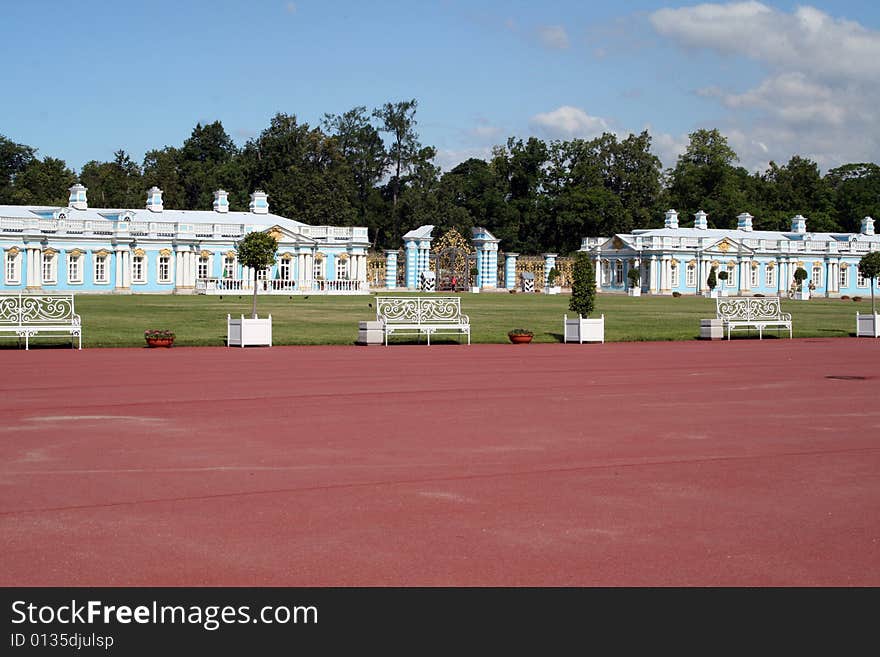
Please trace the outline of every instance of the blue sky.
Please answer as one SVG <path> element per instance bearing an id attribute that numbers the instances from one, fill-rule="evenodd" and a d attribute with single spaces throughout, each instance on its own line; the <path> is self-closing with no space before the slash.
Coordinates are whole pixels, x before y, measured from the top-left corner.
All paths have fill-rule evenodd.
<path id="1" fill-rule="evenodd" d="M 36 147 L 41 155 L 60 157 L 78 171 L 87 160 L 109 160 L 122 147 L 140 162 L 146 149 L 181 145 L 197 122 L 220 120 L 239 145 L 260 132 L 279 111 L 315 126 L 325 113 L 341 113 L 361 104 L 371 109 L 387 101 L 418 99 L 418 130 L 423 144 L 438 147 L 438 162 L 445 171 L 469 156 L 488 157 L 492 146 L 511 136 L 551 139 L 589 138 L 608 130 L 623 135 L 649 128 L 664 166 L 673 166 L 693 129 L 721 128 L 747 168 L 762 169 L 771 159 L 783 164 L 795 153 L 815 159 L 824 170 L 848 162 L 880 160 L 880 3 L 864 1 L 696 3 L 651 2 L 504 2 L 451 0 L 351 2 L 301 0 L 102 2 L 0 1 L 0 135 Z"/>

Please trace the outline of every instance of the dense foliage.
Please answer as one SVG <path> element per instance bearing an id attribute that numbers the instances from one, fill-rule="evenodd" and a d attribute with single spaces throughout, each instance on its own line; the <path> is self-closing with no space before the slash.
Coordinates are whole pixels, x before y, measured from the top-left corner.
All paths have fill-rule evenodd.
<path id="1" fill-rule="evenodd" d="M 572 270 L 572 292 L 569 304 L 569 310 L 575 312 L 580 316 L 586 318 L 592 313 L 595 307 L 596 283 L 594 266 L 588 254 L 584 252 L 577 252 Z"/>
<path id="2" fill-rule="evenodd" d="M 277 249 L 277 241 L 275 237 L 264 232 L 258 231 L 249 233 L 236 244 L 236 249 L 238 261 L 242 266 L 251 268 L 253 272 L 253 294 L 252 317 L 257 319 L 257 277 L 258 271 L 265 269 L 274 263 Z"/>
<path id="3" fill-rule="evenodd" d="M 735 228 L 738 213 L 752 213 L 756 230 L 788 230 L 794 214 L 807 216 L 810 230 L 857 232 L 863 216 L 880 216 L 880 166 L 873 163 L 850 163 L 821 174 L 816 163 L 795 154 L 787 164 L 770 163 L 766 171 L 751 173 L 737 164 L 739 158 L 718 130 L 697 129 L 673 168 L 665 170 L 652 150 L 648 131 L 621 138 L 609 132 L 593 139 L 551 140 L 511 138 L 496 146 L 487 160 L 471 158 L 444 172 L 435 164 L 437 149 L 420 144 L 416 116 L 418 102 L 414 99 L 375 108 L 356 107 L 340 115 L 326 114 L 318 127 L 300 122 L 295 115 L 277 113 L 261 133 L 238 147 L 220 122 L 197 125 L 182 145 L 149 150 L 140 164 L 121 148 L 110 162 L 89 161 L 76 173 L 62 159 L 39 157 L 37 149 L 0 136 L 0 204 L 66 205 L 69 186 L 79 179 L 88 189 L 90 204 L 95 207 L 143 207 L 146 190 L 155 184 L 164 191 L 164 207 L 179 209 L 211 209 L 213 192 L 221 187 L 229 192 L 230 210 L 247 210 L 250 192 L 259 188 L 269 193 L 271 211 L 309 224 L 366 225 L 375 248 L 399 248 L 402 234 L 422 224 L 434 224 L 442 232 L 454 227 L 464 235 L 474 226 L 484 226 L 501 239 L 504 249 L 524 253 L 556 252 L 564 255 L 577 251 L 584 236 L 603 236 L 662 225 L 665 209 L 677 208 L 685 226 L 697 210 L 707 211 L 709 227 Z"/>
<path id="4" fill-rule="evenodd" d="M 874 291 L 877 279 L 880 278 L 880 252 L 875 252 L 864 255 L 860 260 L 858 268 L 863 277 L 869 280 L 871 285 L 872 307 L 872 313 L 876 315 L 876 305 Z"/>

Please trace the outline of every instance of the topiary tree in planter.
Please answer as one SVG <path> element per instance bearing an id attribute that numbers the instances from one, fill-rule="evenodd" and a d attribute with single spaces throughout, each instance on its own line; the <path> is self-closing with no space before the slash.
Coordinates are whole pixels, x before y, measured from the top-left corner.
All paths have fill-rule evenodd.
<path id="1" fill-rule="evenodd" d="M 795 271 L 793 275 L 798 291 L 801 291 L 803 286 L 803 281 L 807 279 L 809 273 L 802 267 L 798 267 Z"/>
<path id="2" fill-rule="evenodd" d="M 707 278 L 707 285 L 710 290 L 714 290 L 717 284 L 716 267 L 712 266 L 710 270 L 709 274 Z"/>
<path id="3" fill-rule="evenodd" d="M 552 287 L 555 286 L 558 279 L 561 274 L 555 266 L 549 270 L 547 278 L 548 282 L 548 285 Z"/>
<path id="4" fill-rule="evenodd" d="M 722 271 L 718 273 L 717 277 L 719 281 L 725 282 L 728 280 L 729 276 L 727 271 L 722 270 Z"/>
<path id="5" fill-rule="evenodd" d="M 629 269 L 627 276 L 628 279 L 632 288 L 639 286 L 641 277 L 640 270 L 636 267 L 634 267 Z"/>
<path id="6" fill-rule="evenodd" d="M 872 306 L 872 314 L 876 315 L 875 296 L 874 289 L 877 283 L 877 279 L 880 278 L 880 251 L 867 254 L 861 258 L 858 265 L 858 269 L 862 276 L 869 280 L 871 290 Z"/>
<path id="7" fill-rule="evenodd" d="M 236 244 L 237 257 L 242 266 L 253 268 L 253 277 L 254 291 L 252 313 L 252 318 L 257 319 L 257 274 L 259 270 L 265 269 L 274 263 L 277 249 L 277 240 L 272 236 L 264 232 L 255 231 L 248 234 Z"/>
<path id="8" fill-rule="evenodd" d="M 572 293 L 568 309 L 583 317 L 587 317 L 593 312 L 595 305 L 596 284 L 594 267 L 587 253 L 578 252 L 572 270 Z"/>

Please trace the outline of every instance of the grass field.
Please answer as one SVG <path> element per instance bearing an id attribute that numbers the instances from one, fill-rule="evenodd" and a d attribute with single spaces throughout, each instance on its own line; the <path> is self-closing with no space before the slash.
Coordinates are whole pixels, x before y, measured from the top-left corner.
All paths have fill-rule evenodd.
<path id="1" fill-rule="evenodd" d="M 226 314 L 250 316 L 251 296 L 245 296 L 77 295 L 76 306 L 84 325 L 83 347 L 121 347 L 144 346 L 144 329 L 172 329 L 176 334 L 175 346 L 222 346 L 226 342 Z M 273 315 L 273 345 L 353 344 L 357 337 L 358 321 L 376 319 L 372 296 L 265 296 L 258 299 L 259 316 Z M 606 341 L 691 340 L 698 336 L 700 319 L 715 316 L 715 300 L 701 297 L 629 297 L 621 295 L 598 295 L 596 312 L 606 314 Z M 534 342 L 556 342 L 562 340 L 562 316 L 568 312 L 569 295 L 484 293 L 461 295 L 463 311 L 470 316 L 473 343 L 507 343 L 507 330 L 520 327 L 531 329 L 535 334 Z M 832 299 L 816 299 L 805 302 L 783 301 L 783 310 L 792 314 L 795 337 L 844 337 L 854 335 L 855 311 L 870 312 L 870 299 L 860 302 Z M 37 338 L 32 345 L 70 344 L 66 339 Z M 2 340 L 0 348 L 17 348 L 16 340 Z M 415 341 L 405 336 L 392 338 L 394 342 Z M 455 342 L 455 335 L 442 340 L 438 335 L 437 342 Z M 738 338 L 749 338 L 744 331 Z"/>

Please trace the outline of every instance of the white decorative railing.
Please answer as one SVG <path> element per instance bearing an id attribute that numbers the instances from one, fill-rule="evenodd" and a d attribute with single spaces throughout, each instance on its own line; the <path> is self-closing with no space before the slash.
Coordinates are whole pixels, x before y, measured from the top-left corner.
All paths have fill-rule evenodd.
<path id="1" fill-rule="evenodd" d="M 369 287 L 366 281 L 352 280 L 336 280 L 326 281 L 316 280 L 302 281 L 279 279 L 257 280 L 257 294 L 328 294 L 369 294 Z M 196 292 L 201 294 L 216 295 L 233 292 L 244 292 L 253 293 L 253 280 L 208 278 L 196 280 Z"/>
<path id="2" fill-rule="evenodd" d="M 61 220 L 38 218 L 8 218 L 0 217 L 0 233 L 11 234 L 31 232 L 58 235 L 129 235 L 151 237 L 184 237 L 225 239 L 238 238 L 245 234 L 245 225 L 224 223 L 187 223 L 152 221 L 140 221 L 82 220 L 71 219 Z M 301 226 L 294 231 L 306 236 L 319 239 L 352 240 L 368 241 L 367 229 L 363 227 Z"/>

